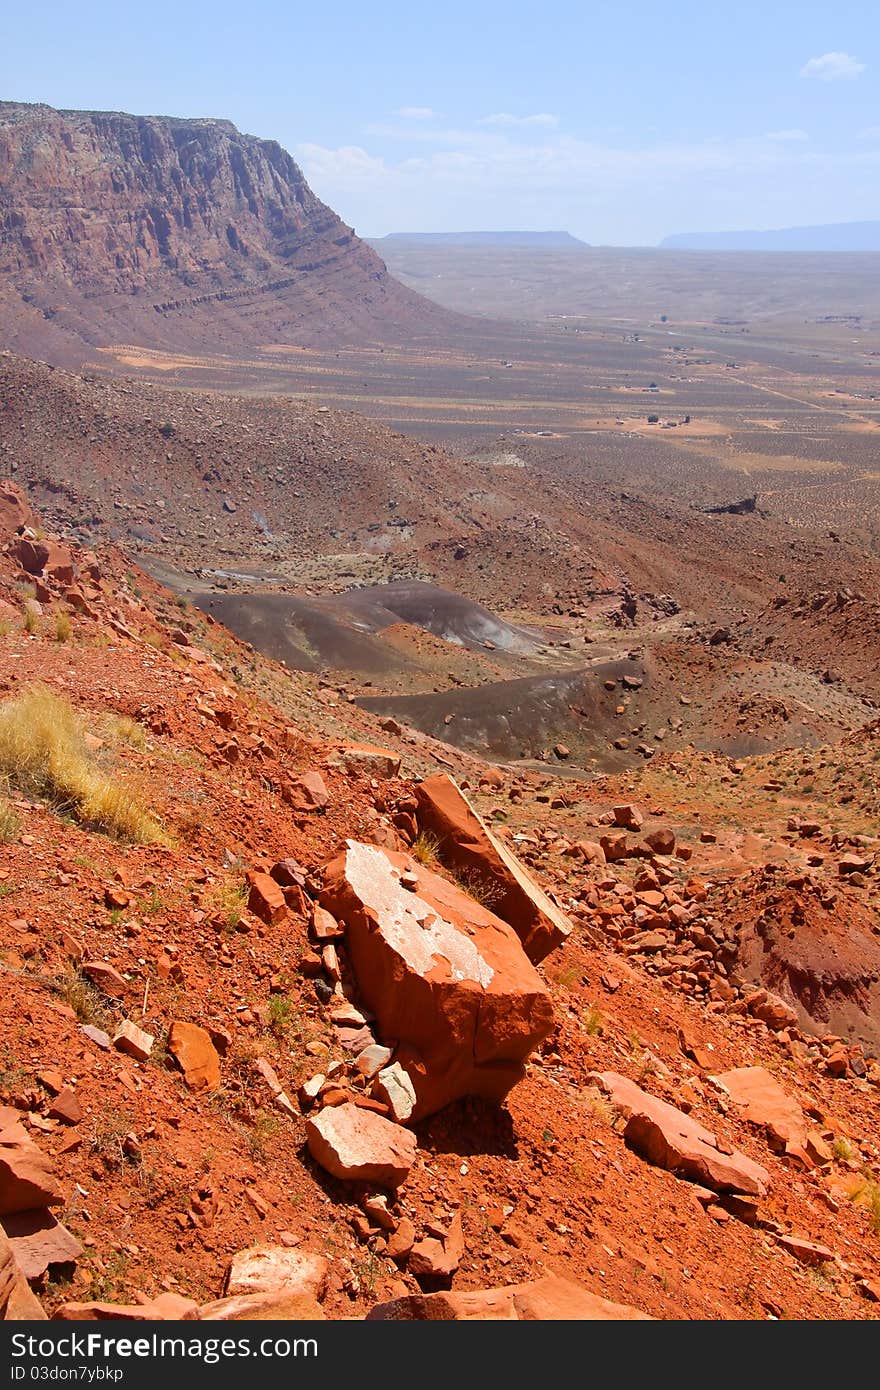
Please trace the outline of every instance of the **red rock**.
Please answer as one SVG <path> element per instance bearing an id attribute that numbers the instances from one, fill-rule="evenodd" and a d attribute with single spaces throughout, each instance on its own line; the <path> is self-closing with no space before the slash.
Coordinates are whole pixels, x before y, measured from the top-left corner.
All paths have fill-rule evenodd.
<path id="1" fill-rule="evenodd" d="M 65 1201 L 51 1159 L 38 1148 L 20 1122 L 18 1112 L 10 1107 L 0 1107 L 0 1217 L 31 1209 L 58 1205 Z"/>
<path id="2" fill-rule="evenodd" d="M 737 1151 L 724 1152 L 713 1134 L 692 1117 L 642 1090 L 632 1081 L 615 1073 L 598 1073 L 592 1077 L 610 1097 L 613 1104 L 628 1119 L 623 1134 L 628 1144 L 650 1162 L 719 1192 L 736 1192 L 763 1197 L 769 1184 L 769 1175 L 765 1169 Z"/>
<path id="3" fill-rule="evenodd" d="M 250 886 L 247 908 L 268 925 L 272 925 L 285 919 L 288 913 L 286 901 L 279 885 L 266 873 L 252 871 L 247 875 Z"/>
<path id="4" fill-rule="evenodd" d="M 74 1264 L 83 1252 L 78 1240 L 45 1208 L 36 1208 L 3 1216 L 2 1225 L 19 1269 L 29 1281 L 36 1280 L 54 1266 Z"/>
<path id="5" fill-rule="evenodd" d="M 84 1118 L 84 1111 L 74 1091 L 69 1088 L 64 1088 L 57 1096 L 50 1105 L 47 1113 L 52 1118 L 58 1119 L 69 1125 L 76 1125 Z"/>
<path id="6" fill-rule="evenodd" d="M 571 852 L 578 854 L 585 862 L 594 863 L 603 866 L 606 862 L 606 856 L 601 844 L 591 841 L 583 840 L 575 843 Z"/>
<path id="7" fill-rule="evenodd" d="M 309 1150 L 315 1160 L 336 1178 L 374 1183 L 395 1189 L 405 1180 L 415 1160 L 417 1149 L 416 1138 L 411 1132 L 368 1110 L 347 1103 L 336 1107 L 328 1108 L 306 1121 L 306 1137 Z"/>
<path id="8" fill-rule="evenodd" d="M 834 1254 L 828 1247 L 797 1236 L 783 1234 L 777 1237 L 778 1243 L 796 1258 L 799 1262 L 814 1267 L 825 1263 L 834 1261 Z"/>
<path id="9" fill-rule="evenodd" d="M 616 1304 L 588 1291 L 572 1281 L 554 1275 L 528 1283 L 489 1290 L 440 1292 L 405 1296 L 374 1307 L 367 1315 L 367 1320 L 517 1320 L 530 1321 L 649 1320 L 648 1316 L 624 1305 Z"/>
<path id="10" fill-rule="evenodd" d="M 601 835 L 599 843 L 607 862 L 617 861 L 627 857 L 630 853 L 626 834 L 621 833 Z"/>
<path id="11" fill-rule="evenodd" d="M 418 805 L 417 819 L 420 829 L 435 836 L 439 842 L 438 853 L 442 862 L 455 871 L 472 874 L 492 887 L 495 895 L 491 904 L 494 913 L 513 927 L 531 961 L 536 963 L 565 941 L 572 928 L 566 916 L 538 886 L 512 853 L 489 829 L 453 780 L 444 773 L 427 779 L 415 788 Z"/>
<path id="12" fill-rule="evenodd" d="M 633 831 L 639 831 L 643 826 L 644 818 L 639 808 L 631 804 L 627 804 L 613 807 L 614 824 Z"/>
<path id="13" fill-rule="evenodd" d="M 375 1076 L 392 1061 L 392 1051 L 379 1044 L 372 1044 L 365 1048 L 357 1057 L 355 1062 L 356 1070 L 369 1079 Z"/>
<path id="14" fill-rule="evenodd" d="M 248 1294 L 280 1294 L 288 1297 L 306 1296 L 319 1300 L 324 1294 L 329 1268 L 328 1260 L 320 1254 L 284 1246 L 258 1245 L 237 1253 L 233 1256 L 225 1277 L 223 1291 L 225 1296 Z"/>
<path id="15" fill-rule="evenodd" d="M 310 771 L 289 783 L 285 789 L 284 798 L 296 810 L 307 812 L 323 811 L 330 802 L 330 795 L 323 778 L 318 771 Z"/>
<path id="16" fill-rule="evenodd" d="M 525 1060 L 552 1027 L 552 1007 L 544 985 L 526 958 L 514 930 L 453 884 L 402 854 L 389 854 L 377 848 L 348 840 L 346 852 L 326 869 L 323 902 L 347 927 L 346 948 L 363 1000 L 377 1018 L 379 1036 L 402 1043 L 396 1060 L 408 1071 L 418 1100 L 412 1118 L 420 1118 L 467 1094 L 499 1101 L 522 1076 Z M 398 879 L 407 870 L 417 871 L 418 891 L 403 889 Z"/>
<path id="17" fill-rule="evenodd" d="M 198 1315 L 202 1321 L 312 1321 L 325 1320 L 325 1315 L 315 1298 L 304 1294 L 290 1294 L 282 1290 L 259 1293 L 241 1294 L 224 1298 L 202 1306 Z"/>
<path id="18" fill-rule="evenodd" d="M 408 1263 L 408 1272 L 418 1278 L 438 1279 L 451 1277 L 457 1269 L 465 1250 L 465 1245 L 460 1215 L 456 1213 L 447 1232 L 439 1237 L 429 1237 L 415 1243 L 412 1248 Z"/>
<path id="19" fill-rule="evenodd" d="M 270 877 L 283 888 L 295 886 L 302 887 L 305 882 L 305 874 L 296 860 L 290 859 L 284 859 L 275 863 L 270 871 Z"/>
<path id="20" fill-rule="evenodd" d="M 824 1062 L 824 1069 L 829 1075 L 837 1077 L 844 1077 L 848 1075 L 849 1069 L 849 1056 L 845 1047 L 839 1046 L 830 1051 Z"/>
<path id="21" fill-rule="evenodd" d="M 0 1321 L 25 1321 L 44 1320 L 46 1315 L 39 1302 L 30 1289 L 26 1277 L 17 1263 L 9 1242 L 1 1226 L 0 1229 Z M 3 485 L 0 485 L 0 523 L 2 523 Z"/>
<path id="22" fill-rule="evenodd" d="M 124 978 L 110 965 L 101 961 L 83 961 L 81 968 L 91 981 L 104 993 L 111 997 L 120 998 L 127 992 L 128 985 Z"/>
<path id="23" fill-rule="evenodd" d="M 8 480 L 0 480 L 0 543 L 10 539 L 25 528 L 35 528 L 37 520 L 23 491 L 15 484 Z"/>
<path id="24" fill-rule="evenodd" d="M 192 1023 L 176 1021 L 171 1024 L 168 1042 L 168 1048 L 180 1067 L 189 1088 L 194 1091 L 219 1089 L 221 1076 L 219 1055 L 206 1029 Z"/>
<path id="25" fill-rule="evenodd" d="M 26 573 L 33 575 L 41 575 L 49 556 L 49 545 L 44 541 L 31 536 L 21 536 L 10 548 L 11 555 Z"/>
<path id="26" fill-rule="evenodd" d="M 691 901 L 698 902 L 705 902 L 708 896 L 708 888 L 704 881 L 693 875 L 684 886 L 683 891 L 684 897 Z"/>
<path id="27" fill-rule="evenodd" d="M 315 903 L 312 914 L 312 933 L 319 942 L 329 942 L 341 938 L 344 934 L 335 918 L 323 908 Z"/>
<path id="28" fill-rule="evenodd" d="M 766 1129 L 774 1147 L 793 1154 L 803 1155 L 809 1165 L 831 1161 L 832 1154 L 820 1136 L 810 1127 L 799 1103 L 789 1095 L 775 1077 L 763 1067 L 753 1066 L 734 1070 L 716 1075 L 713 1079 L 730 1097 L 741 1110 L 744 1119 Z"/>
<path id="29" fill-rule="evenodd" d="M 399 1221 L 396 1229 L 389 1237 L 386 1249 L 388 1257 L 398 1263 L 403 1263 L 407 1260 L 415 1242 L 415 1229 L 413 1223 L 408 1217 L 404 1216 Z"/>
<path id="30" fill-rule="evenodd" d="M 171 1292 L 165 1292 L 150 1300 L 145 1297 L 143 1302 L 126 1305 L 103 1302 L 69 1302 L 61 1305 L 53 1315 L 54 1319 L 67 1321 L 106 1320 L 141 1321 L 193 1321 L 199 1319 L 199 1306 L 193 1300 Z"/>
<path id="31" fill-rule="evenodd" d="M 670 829 L 656 829 L 645 836 L 645 842 L 654 853 L 665 856 L 673 855 L 676 845 L 676 837 Z"/>
<path id="32" fill-rule="evenodd" d="M 870 858 L 849 853 L 842 856 L 837 862 L 838 875 L 843 876 L 854 873 L 864 873 L 870 869 L 872 862 Z"/>
<path id="33" fill-rule="evenodd" d="M 330 980 L 335 982 L 342 981 L 341 969 L 338 956 L 335 947 L 332 943 L 325 944 L 321 951 L 321 959 L 324 970 Z"/>
<path id="34" fill-rule="evenodd" d="M 23 536 L 14 543 L 11 549 L 13 556 L 25 571 L 32 575 L 45 574 L 61 584 L 72 584 L 74 577 L 74 567 L 70 551 L 65 547 L 53 541 Z"/>
<path id="35" fill-rule="evenodd" d="M 785 1028 L 798 1027 L 799 1019 L 796 1010 L 776 995 L 762 989 L 747 996 L 744 1002 L 749 1012 L 766 1023 L 773 1031 L 780 1031 Z"/>
<path id="36" fill-rule="evenodd" d="M 43 573 L 60 585 L 69 585 L 73 583 L 75 575 L 73 560 L 70 550 L 66 547 L 54 542 L 48 542 L 49 555 L 43 569 Z"/>
<path id="37" fill-rule="evenodd" d="M 155 1040 L 153 1036 L 138 1027 L 129 1020 L 122 1020 L 115 1031 L 113 1038 L 113 1045 L 120 1051 L 140 1061 L 145 1061 L 149 1058 Z"/>
<path id="38" fill-rule="evenodd" d="M 399 774 L 401 763 L 401 757 L 391 750 L 369 745 L 349 745 L 342 752 L 342 762 L 349 774 L 381 779 L 395 778 Z"/>

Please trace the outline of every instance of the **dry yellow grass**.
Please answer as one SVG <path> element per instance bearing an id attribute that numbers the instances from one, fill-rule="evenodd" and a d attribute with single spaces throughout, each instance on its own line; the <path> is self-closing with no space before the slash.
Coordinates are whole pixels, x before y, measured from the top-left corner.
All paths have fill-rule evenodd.
<path id="1" fill-rule="evenodd" d="M 159 822 L 149 813 L 135 786 L 113 778 L 97 766 L 85 740 L 83 719 L 71 704 L 44 687 L 36 684 L 0 706 L 0 770 L 24 791 L 41 796 L 82 823 L 96 827 L 136 843 L 164 842 L 167 838 Z"/>
<path id="2" fill-rule="evenodd" d="M 21 828 L 20 818 L 4 796 L 0 795 L 0 843 L 15 839 L 19 835 Z M 2 779 L 0 779 L 0 791 L 2 791 Z"/>

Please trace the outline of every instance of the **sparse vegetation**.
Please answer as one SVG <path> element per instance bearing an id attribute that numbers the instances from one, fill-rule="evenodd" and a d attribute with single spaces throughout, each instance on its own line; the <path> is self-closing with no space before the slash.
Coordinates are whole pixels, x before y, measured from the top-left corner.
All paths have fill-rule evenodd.
<path id="1" fill-rule="evenodd" d="M 867 1211 L 870 1229 L 874 1235 L 880 1237 L 880 1182 L 872 1172 L 865 1172 L 856 1179 L 850 1188 L 849 1196 L 854 1205 L 861 1207 Z"/>
<path id="2" fill-rule="evenodd" d="M 57 612 L 55 619 L 55 638 L 60 643 L 65 643 L 70 640 L 72 632 L 72 625 L 69 615 L 62 610 Z"/>
<path id="3" fill-rule="evenodd" d="M 291 999 L 285 994 L 278 993 L 270 995 L 268 1004 L 269 1020 L 269 1028 L 276 1037 L 280 1039 L 286 1036 L 291 1022 Z"/>
<path id="4" fill-rule="evenodd" d="M 163 828 L 148 810 L 136 787 L 106 774 L 96 764 L 84 738 L 83 720 L 70 703 L 42 685 L 34 685 L 0 706 L 0 770 L 24 791 L 46 798 L 58 811 L 66 811 L 79 821 L 136 843 L 163 842 L 166 838 Z"/>
<path id="5" fill-rule="evenodd" d="M 426 867 L 431 868 L 435 867 L 439 860 L 439 839 L 432 832 L 420 831 L 410 846 L 410 853 L 416 861 Z"/>
<path id="6" fill-rule="evenodd" d="M 146 732 L 142 725 L 135 720 L 127 716 L 110 713 L 105 716 L 102 722 L 103 728 L 107 736 L 112 742 L 125 744 L 137 749 L 142 749 L 146 747 L 147 737 Z"/>
<path id="7" fill-rule="evenodd" d="M 8 842 L 17 838 L 21 830 L 21 820 L 17 813 L 4 796 L 0 795 L 0 843 Z"/>
<path id="8" fill-rule="evenodd" d="M 467 869 L 454 872 L 454 877 L 459 886 L 480 905 L 490 911 L 494 905 L 498 903 L 503 895 L 502 889 L 496 881 L 481 874 L 475 870 Z"/>
<path id="9" fill-rule="evenodd" d="M 605 1021 L 603 1015 L 597 1007 L 594 1005 L 584 1011 L 582 1017 L 583 1025 L 589 1036 L 600 1036 L 604 1033 L 605 1027 Z"/>
<path id="10" fill-rule="evenodd" d="M 94 1025 L 106 1030 L 110 1028 L 110 1021 L 106 1013 L 100 993 L 84 975 L 78 971 L 72 971 L 58 982 L 58 993 L 65 1003 L 73 1010 L 81 1023 Z"/>
<path id="11" fill-rule="evenodd" d="M 234 930 L 239 924 L 248 897 L 248 884 L 240 873 L 229 872 L 214 884 L 209 895 L 209 906 L 215 915 L 222 918 L 227 929 Z"/>

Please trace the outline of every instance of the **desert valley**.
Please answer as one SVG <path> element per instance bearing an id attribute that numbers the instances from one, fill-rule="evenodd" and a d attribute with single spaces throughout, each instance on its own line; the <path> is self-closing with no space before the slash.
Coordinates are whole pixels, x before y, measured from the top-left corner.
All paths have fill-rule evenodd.
<path id="1" fill-rule="evenodd" d="M 221 120 L 184 120 L 0 102 L 0 1305 L 7 1318 L 75 1320 L 875 1319 L 880 1305 L 880 308 L 876 254 L 598 248 L 567 239 L 361 238 L 318 198 L 287 151 Z"/>

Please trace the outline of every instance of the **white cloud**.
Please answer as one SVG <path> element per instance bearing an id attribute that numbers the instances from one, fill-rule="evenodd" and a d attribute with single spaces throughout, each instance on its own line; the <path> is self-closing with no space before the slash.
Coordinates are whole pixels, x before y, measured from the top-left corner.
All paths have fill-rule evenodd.
<path id="1" fill-rule="evenodd" d="M 430 120 L 438 118 L 442 114 L 429 107 L 417 106 L 406 106 L 398 109 L 396 114 L 406 120 L 413 120 L 417 121 Z"/>
<path id="2" fill-rule="evenodd" d="M 363 148 L 356 146 L 344 146 L 333 149 L 311 143 L 303 143 L 296 147 L 296 156 L 306 172 L 308 180 L 323 187 L 350 189 L 358 186 L 369 185 L 382 178 L 390 171 L 382 159 L 370 155 Z"/>
<path id="3" fill-rule="evenodd" d="M 521 142 L 502 130 L 476 132 L 436 131 L 428 144 L 418 139 L 419 154 L 409 153 L 395 159 L 372 155 L 359 146 L 326 147 L 314 144 L 298 144 L 295 154 L 320 195 L 332 197 L 336 190 L 381 180 L 417 195 L 423 186 L 471 187 L 505 189 L 527 182 L 530 188 L 576 189 L 587 185 L 592 192 L 620 191 L 627 187 L 733 174 L 764 174 L 800 166 L 817 169 L 842 156 L 823 156 L 806 147 L 803 131 L 782 131 L 761 135 L 634 147 L 608 145 L 550 132 L 532 141 Z M 848 159 L 872 163 L 880 156 L 868 151 Z"/>
<path id="4" fill-rule="evenodd" d="M 498 127 L 554 128 L 559 124 L 559 116 L 549 113 L 537 113 L 520 117 L 506 112 L 502 112 L 489 115 L 481 119 L 480 124 Z"/>
<path id="5" fill-rule="evenodd" d="M 830 51 L 820 56 L 812 58 L 801 68 L 800 76 L 807 78 L 816 78 L 826 82 L 838 80 L 853 79 L 865 70 L 866 65 L 847 53 L 839 51 Z"/>
<path id="6" fill-rule="evenodd" d="M 525 139 L 522 131 L 485 127 L 468 131 L 435 128 L 413 127 L 413 140 L 393 156 L 385 146 L 380 156 L 358 146 L 329 147 L 302 143 L 293 150 L 314 190 L 363 234 L 402 229 L 450 230 L 467 225 L 566 226 L 589 241 L 654 241 L 674 226 L 712 226 L 706 219 L 710 207 L 717 227 L 733 226 L 744 202 L 761 207 L 764 225 L 790 225 L 820 221 L 831 188 L 848 197 L 853 179 L 871 191 L 879 185 L 880 149 L 870 144 L 847 150 L 824 150 L 786 131 L 735 137 L 635 145 L 603 143 L 538 129 Z M 870 216 L 877 196 L 871 193 L 871 212 L 861 198 L 862 216 Z"/>

